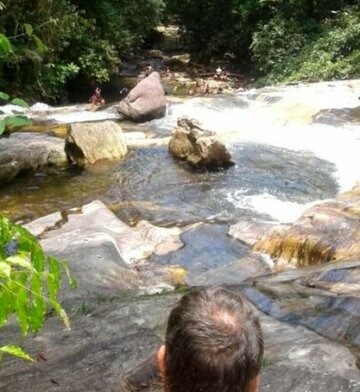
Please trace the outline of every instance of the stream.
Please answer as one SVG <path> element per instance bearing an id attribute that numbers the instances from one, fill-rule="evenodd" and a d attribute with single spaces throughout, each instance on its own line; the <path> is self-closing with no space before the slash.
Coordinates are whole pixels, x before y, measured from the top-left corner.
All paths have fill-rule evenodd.
<path id="1" fill-rule="evenodd" d="M 1 212 L 17 221 L 28 221 L 55 211 L 78 207 L 97 198 L 111 207 L 120 218 L 130 224 L 142 219 L 164 226 L 182 225 L 195 222 L 209 222 L 230 223 L 240 220 L 260 220 L 286 222 L 294 221 L 309 206 L 321 200 L 332 198 L 340 191 L 351 188 L 358 178 L 357 169 L 360 163 L 360 123 L 358 119 L 358 102 L 355 88 L 347 82 L 324 83 L 268 88 L 257 90 L 240 91 L 231 95 L 204 97 L 194 97 L 170 101 L 164 118 L 133 126 L 133 130 L 146 132 L 151 130 L 155 137 L 168 137 L 178 118 L 184 115 L 198 119 L 203 127 L 214 131 L 228 147 L 236 164 L 229 169 L 210 172 L 197 172 L 187 167 L 185 163 L 174 160 L 165 146 L 132 149 L 124 161 L 113 163 L 102 163 L 83 170 L 75 168 L 39 170 L 35 173 L 26 173 L 0 189 Z"/>

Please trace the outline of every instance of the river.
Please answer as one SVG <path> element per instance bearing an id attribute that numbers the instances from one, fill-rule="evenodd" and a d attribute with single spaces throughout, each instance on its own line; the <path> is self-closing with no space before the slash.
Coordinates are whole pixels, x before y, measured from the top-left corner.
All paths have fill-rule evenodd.
<path id="1" fill-rule="evenodd" d="M 340 191 L 348 189 L 359 179 L 358 170 L 360 163 L 360 126 L 358 105 L 359 81 L 343 81 L 268 88 L 240 91 L 233 94 L 207 97 L 194 97 L 178 100 L 170 100 L 165 118 L 138 125 L 132 128 L 139 131 L 150 131 L 157 137 L 168 137 L 178 117 L 185 115 L 198 119 L 204 128 L 215 131 L 228 147 L 236 164 L 229 169 L 210 172 L 197 172 L 188 168 L 184 163 L 173 159 L 165 146 L 132 149 L 124 161 L 115 163 L 99 164 L 85 170 L 76 168 L 41 170 L 35 173 L 28 173 L 3 186 L 0 192 L 1 212 L 15 220 L 23 222 L 56 211 L 74 208 L 98 198 L 111 207 L 120 218 L 131 224 L 140 219 L 145 219 L 162 226 L 180 225 L 198 221 L 229 223 L 239 220 L 262 220 L 288 222 L 295 220 L 306 208 L 320 200 L 332 198 Z M 78 119 L 73 115 L 71 121 Z"/>

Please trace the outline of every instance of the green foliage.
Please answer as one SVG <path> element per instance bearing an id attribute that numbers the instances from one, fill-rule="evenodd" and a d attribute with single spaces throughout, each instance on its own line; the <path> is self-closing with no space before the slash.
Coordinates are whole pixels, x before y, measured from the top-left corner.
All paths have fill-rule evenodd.
<path id="1" fill-rule="evenodd" d="M 228 0 L 220 4 L 215 0 L 145 0 L 138 2 L 131 0 L 100 0 L 96 1 L 80 0 L 37 0 L 33 2 L 22 0 L 4 0 L 0 5 L 0 88 L 13 94 L 46 101 L 57 100 L 66 100 L 66 89 L 74 78 L 83 83 L 102 83 L 110 80 L 112 76 L 117 74 L 123 61 L 151 42 L 150 36 L 154 28 L 163 20 L 174 21 L 179 24 L 182 32 L 193 53 L 193 60 L 204 61 L 230 60 L 238 66 L 245 66 L 257 76 L 263 76 L 266 83 L 299 79 L 314 80 L 318 78 L 353 77 L 357 75 L 358 44 L 356 40 L 358 24 L 359 0 Z M 354 21 L 352 28 L 346 20 L 347 16 Z M 340 53 L 332 45 L 341 45 Z M 330 48 L 330 53 L 326 54 L 326 47 Z"/>
<path id="2" fill-rule="evenodd" d="M 296 56 L 308 41 L 312 30 L 313 25 L 301 23 L 301 24 L 295 19 L 282 17 L 277 15 L 267 23 L 261 26 L 259 30 L 254 33 L 252 43 L 250 47 L 252 51 L 253 59 L 261 72 L 269 72 L 276 65 L 280 64 L 290 56 Z"/>
<path id="3" fill-rule="evenodd" d="M 25 229 L 20 226 L 12 224 L 9 220 L 0 215 L 0 328 L 4 326 L 12 314 L 16 315 L 19 327 L 23 336 L 27 336 L 30 332 L 34 334 L 40 331 L 45 321 L 47 309 L 51 307 L 61 318 L 66 328 L 70 327 L 69 319 L 65 311 L 56 298 L 61 287 L 61 270 L 65 271 L 71 287 L 76 287 L 76 283 L 70 275 L 67 264 L 52 257 L 46 256 L 35 238 Z M 7 345 L 0 348 L 0 354 L 5 353 L 12 354 L 24 359 L 32 359 L 17 346 Z"/>
<path id="4" fill-rule="evenodd" d="M 6 353 L 17 357 L 22 359 L 27 360 L 32 362 L 33 360 L 32 358 L 19 347 L 17 346 L 10 345 L 6 346 L 0 347 L 0 360 L 1 362 L 3 353 Z"/>
<path id="5" fill-rule="evenodd" d="M 312 81 L 336 79 L 343 79 L 360 76 L 360 50 L 359 46 L 360 38 L 360 12 L 356 9 L 350 8 L 336 14 L 334 17 L 325 19 L 320 26 L 320 32 L 308 40 L 303 41 L 300 49 L 292 53 L 281 53 L 277 62 L 267 69 L 267 74 L 264 80 L 265 84 L 274 83 L 284 83 L 300 81 Z M 264 54 L 263 59 L 267 58 Z"/>
<path id="6" fill-rule="evenodd" d="M 168 3 L 168 8 L 170 12 L 174 13 L 182 28 L 183 34 L 192 47 L 193 51 L 200 60 L 209 60 L 223 57 L 235 59 L 238 62 L 246 62 L 249 58 L 249 46 L 251 42 L 251 36 L 257 25 L 262 19 L 268 7 L 268 5 L 258 0 L 229 0 L 220 4 L 218 1 L 212 0 L 201 1 L 195 0 L 170 0 Z"/>
<path id="7" fill-rule="evenodd" d="M 58 99 L 60 100 L 64 93 L 63 89 L 67 81 L 75 77 L 80 72 L 80 67 L 74 63 L 70 62 L 65 64 L 59 63 L 48 63 L 43 66 L 39 74 L 41 81 L 43 87 L 44 85 L 43 95 L 47 97 L 51 97 L 53 99 Z"/>
<path id="8" fill-rule="evenodd" d="M 118 72 L 122 57 L 134 53 L 145 41 L 147 36 L 160 21 L 162 13 L 165 7 L 164 0 L 144 0 L 138 3 L 131 0 L 101 0 L 94 2 L 83 0 L 38 0 L 34 2 L 27 2 L 23 0 L 10 0 L 5 3 L 6 8 L 0 14 L 0 49 L 0 89 L 17 94 L 19 90 L 28 97 L 49 101 L 53 100 L 66 99 L 66 88 L 70 80 L 79 77 L 87 82 L 104 83 Z"/>
<path id="9" fill-rule="evenodd" d="M 118 62 L 118 58 L 117 53 L 113 45 L 109 45 L 108 41 L 103 40 L 99 40 L 94 47 L 87 47 L 79 57 L 79 61 L 81 68 L 82 72 L 95 81 L 99 84 L 109 81 L 111 74 L 115 73 L 117 69 Z"/>
<path id="10" fill-rule="evenodd" d="M 19 114 L 14 110 L 12 110 L 12 114 L 7 116 L 0 116 L 0 138 L 4 132 L 10 127 L 19 127 L 32 124 L 32 121 L 27 117 L 23 115 Z M 12 104 L 20 107 L 27 108 L 28 106 L 27 102 L 19 98 L 14 98 L 9 102 Z M 4 101 L 8 101 L 10 100 L 10 96 L 4 92 L 0 92 L 0 99 Z"/>
<path id="11" fill-rule="evenodd" d="M 4 34 L 0 33 L 0 58 L 8 55 L 12 52 L 12 48 L 11 44 L 9 40 Z"/>

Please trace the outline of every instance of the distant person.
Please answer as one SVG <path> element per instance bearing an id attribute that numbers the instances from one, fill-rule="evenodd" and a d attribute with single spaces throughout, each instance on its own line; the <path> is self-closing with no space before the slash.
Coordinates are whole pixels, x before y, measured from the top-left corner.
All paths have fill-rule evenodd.
<path id="1" fill-rule="evenodd" d="M 103 106 L 105 105 L 105 101 L 103 97 L 101 95 L 101 89 L 98 87 L 96 87 L 93 95 L 90 97 L 89 102 L 90 104 L 98 106 Z"/>
<path id="2" fill-rule="evenodd" d="M 122 89 L 121 87 L 120 94 L 120 100 L 124 99 L 127 95 L 129 91 L 128 88 L 124 87 Z"/>
<path id="3" fill-rule="evenodd" d="M 154 70 L 152 66 L 150 65 L 146 67 L 145 72 L 145 77 L 149 76 Z"/>
<path id="4" fill-rule="evenodd" d="M 225 69 L 226 68 L 222 69 L 222 71 L 220 75 L 220 80 L 223 81 L 227 81 L 228 77 L 228 75 Z"/>
<path id="5" fill-rule="evenodd" d="M 164 72 L 164 77 L 169 77 L 171 76 L 171 72 L 169 67 L 165 67 Z"/>
<path id="6" fill-rule="evenodd" d="M 234 293 L 222 288 L 196 289 L 185 295 L 171 312 L 168 320 L 165 345 L 160 348 L 157 355 L 157 363 L 159 371 L 164 379 L 164 392 L 257 392 L 259 385 L 259 376 L 263 354 L 263 339 L 261 329 L 258 321 L 254 314 L 254 308 L 243 295 Z"/>
<path id="7" fill-rule="evenodd" d="M 222 74 L 222 69 L 219 65 L 216 69 L 214 77 L 216 79 L 220 79 L 220 78 Z"/>

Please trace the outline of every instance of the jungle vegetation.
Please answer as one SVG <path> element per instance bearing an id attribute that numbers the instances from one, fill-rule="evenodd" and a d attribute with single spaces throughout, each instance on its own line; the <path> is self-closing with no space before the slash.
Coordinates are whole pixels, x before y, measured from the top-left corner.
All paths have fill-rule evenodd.
<path id="1" fill-rule="evenodd" d="M 66 100 L 68 86 L 74 79 L 97 83 L 107 82 L 120 70 L 124 60 L 141 51 L 159 24 L 173 23 L 179 26 L 195 60 L 204 64 L 222 60 L 232 64 L 238 69 L 251 74 L 262 84 L 360 77 L 360 0 L 227 0 L 223 2 L 212 0 L 145 0 L 138 2 L 131 0 L 99 0 L 95 2 L 83 0 L 3 0 L 0 3 L 0 91 L 5 91 L 12 96 L 21 96 L 29 100 L 38 99 L 49 102 Z"/>

